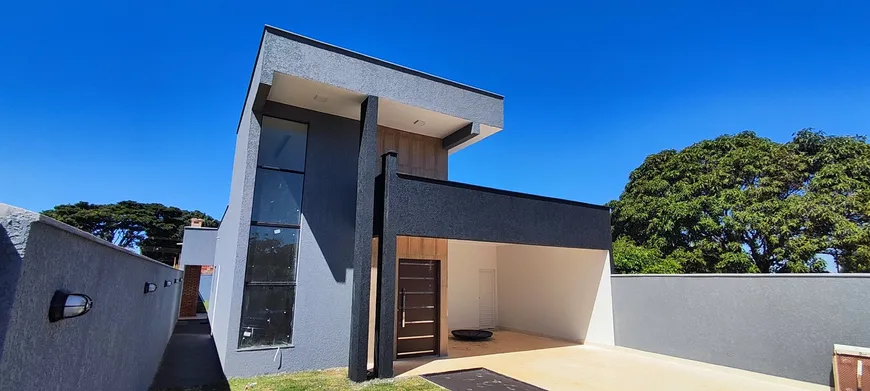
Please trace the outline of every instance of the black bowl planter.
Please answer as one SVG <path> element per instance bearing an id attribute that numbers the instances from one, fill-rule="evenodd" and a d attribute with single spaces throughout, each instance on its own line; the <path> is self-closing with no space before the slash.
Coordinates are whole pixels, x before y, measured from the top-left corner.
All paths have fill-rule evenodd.
<path id="1" fill-rule="evenodd" d="M 493 335 L 492 331 L 482 330 L 461 329 L 459 330 L 453 330 L 452 333 L 454 337 L 460 340 L 469 341 L 482 341 L 490 339 Z"/>

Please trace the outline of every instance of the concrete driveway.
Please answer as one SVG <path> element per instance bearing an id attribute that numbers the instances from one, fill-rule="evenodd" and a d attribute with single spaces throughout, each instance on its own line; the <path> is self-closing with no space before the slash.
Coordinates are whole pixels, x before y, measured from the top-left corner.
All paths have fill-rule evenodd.
<path id="1" fill-rule="evenodd" d="M 830 387 L 803 382 L 736 369 L 618 347 L 586 345 L 568 345 L 540 349 L 455 358 L 406 360 L 396 361 L 395 367 L 400 376 L 412 376 L 481 367 L 548 390 L 573 390 L 596 391 L 629 390 L 696 391 L 700 390 L 733 391 L 761 390 L 768 391 L 786 391 L 805 390 L 830 391 Z"/>

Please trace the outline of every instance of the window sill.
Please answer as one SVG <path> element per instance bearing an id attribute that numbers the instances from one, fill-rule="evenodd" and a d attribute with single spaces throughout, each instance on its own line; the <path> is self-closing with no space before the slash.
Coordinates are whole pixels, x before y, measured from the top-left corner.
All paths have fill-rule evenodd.
<path id="1" fill-rule="evenodd" d="M 266 350 L 285 349 L 292 348 L 296 347 L 292 344 L 287 344 L 283 345 L 261 346 L 257 347 L 237 348 L 236 352 L 263 351 Z"/>

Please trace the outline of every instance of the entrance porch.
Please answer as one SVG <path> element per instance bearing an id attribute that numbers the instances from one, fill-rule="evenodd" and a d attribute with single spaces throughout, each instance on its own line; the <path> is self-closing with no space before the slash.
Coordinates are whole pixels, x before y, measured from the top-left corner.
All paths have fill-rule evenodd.
<path id="1" fill-rule="evenodd" d="M 373 377 L 394 377 L 393 361 L 418 356 L 450 356 L 449 332 L 454 329 L 501 329 L 579 343 L 613 344 L 613 322 L 610 286 L 610 258 L 609 208 L 601 206 L 518 193 L 398 173 L 396 152 L 388 152 L 382 156 L 381 174 L 376 181 L 373 229 L 373 252 L 357 252 L 355 264 L 371 254 L 373 269 L 362 284 L 354 284 L 356 302 L 363 298 L 368 305 L 354 306 L 352 333 L 366 338 L 352 338 L 349 366 L 352 380 L 361 378 L 360 368 L 371 368 Z M 409 245 L 419 240 L 419 246 Z"/>

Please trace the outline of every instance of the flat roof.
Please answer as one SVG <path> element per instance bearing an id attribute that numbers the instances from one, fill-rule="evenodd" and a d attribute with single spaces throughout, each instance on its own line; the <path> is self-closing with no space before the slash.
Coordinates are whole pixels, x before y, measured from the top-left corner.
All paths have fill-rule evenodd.
<path id="1" fill-rule="evenodd" d="M 504 96 L 491 92 L 420 71 L 383 60 L 324 42 L 269 25 L 265 25 L 265 31 L 303 44 L 319 48 L 367 62 L 390 69 L 451 86 L 497 99 L 503 100 Z"/>
<path id="2" fill-rule="evenodd" d="M 562 204 L 566 205 L 610 211 L 611 207 L 605 205 L 601 205 L 571 200 L 520 192 L 488 187 L 453 181 L 432 178 L 403 173 L 397 172 L 397 176 L 402 178 L 438 184 L 453 187 L 490 193 L 519 198 Z"/>

